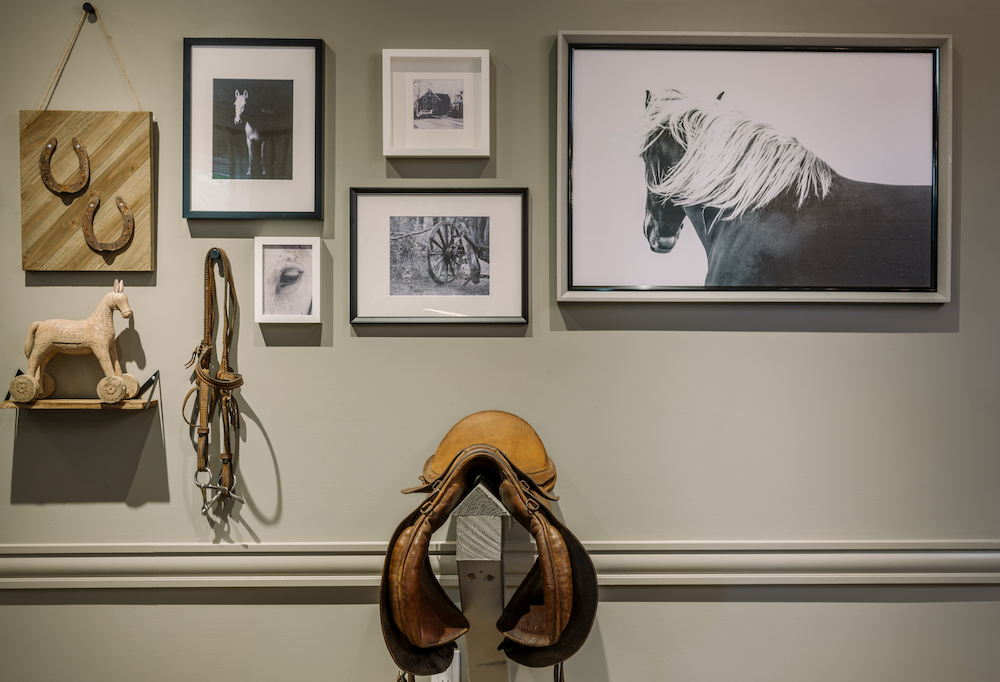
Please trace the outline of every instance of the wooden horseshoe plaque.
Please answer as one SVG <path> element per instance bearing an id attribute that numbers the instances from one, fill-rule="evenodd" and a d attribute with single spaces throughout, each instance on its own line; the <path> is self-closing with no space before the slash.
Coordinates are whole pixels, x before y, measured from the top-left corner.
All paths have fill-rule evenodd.
<path id="1" fill-rule="evenodd" d="M 82 111 L 31 111 L 20 111 L 22 269 L 29 271 L 149 271 L 153 270 L 152 141 L 152 114 L 148 112 Z M 116 197 L 117 212 L 109 207 L 98 212 L 94 197 Z M 89 166 L 89 180 L 83 176 Z"/>

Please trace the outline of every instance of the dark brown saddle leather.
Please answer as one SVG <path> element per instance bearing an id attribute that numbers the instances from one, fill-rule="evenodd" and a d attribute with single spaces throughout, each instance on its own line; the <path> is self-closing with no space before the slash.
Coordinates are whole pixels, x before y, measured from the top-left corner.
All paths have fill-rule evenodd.
<path id="1" fill-rule="evenodd" d="M 431 534 L 443 525 L 451 512 L 480 481 L 492 489 L 518 522 L 534 536 L 538 558 L 504 609 L 496 627 L 505 635 L 500 648 L 515 662 L 532 667 L 558 665 L 574 654 L 585 642 L 596 615 L 598 592 L 595 568 L 580 541 L 551 513 L 550 502 L 558 498 L 551 493 L 556 481 L 556 469 L 532 427 L 520 418 L 505 412 L 491 411 L 472 414 L 455 425 L 423 467 L 422 485 L 402 492 L 427 492 L 426 500 L 399 525 L 390 542 L 383 570 L 380 597 L 381 624 L 388 649 L 399 668 L 414 675 L 432 675 L 448 669 L 456 647 L 455 640 L 469 629 L 468 621 L 443 590 L 433 574 L 427 555 Z"/>

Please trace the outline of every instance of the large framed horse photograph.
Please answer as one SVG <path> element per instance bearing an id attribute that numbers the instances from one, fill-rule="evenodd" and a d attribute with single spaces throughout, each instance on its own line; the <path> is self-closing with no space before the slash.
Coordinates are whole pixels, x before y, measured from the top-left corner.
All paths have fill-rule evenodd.
<path id="1" fill-rule="evenodd" d="M 951 282 L 951 36 L 903 36 L 562 32 L 558 36 L 557 290 L 559 301 L 776 302 L 948 302 Z"/>
<path id="2" fill-rule="evenodd" d="M 184 38 L 183 211 L 184 218 L 254 219 L 259 218 L 321 219 L 323 151 L 323 87 L 324 41 L 311 39 L 214 39 Z"/>

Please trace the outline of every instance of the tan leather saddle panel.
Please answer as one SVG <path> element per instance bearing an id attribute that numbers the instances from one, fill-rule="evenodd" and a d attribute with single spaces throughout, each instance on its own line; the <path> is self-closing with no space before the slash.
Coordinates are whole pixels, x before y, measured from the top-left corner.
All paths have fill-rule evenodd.
<path id="1" fill-rule="evenodd" d="M 443 475 L 459 453 L 471 445 L 488 444 L 502 451 L 514 466 L 547 492 L 553 491 L 557 476 L 555 468 L 535 430 L 523 419 L 507 412 L 492 410 L 475 413 L 464 418 L 452 427 L 434 453 L 425 463 L 422 476 L 425 482 L 433 482 Z"/>

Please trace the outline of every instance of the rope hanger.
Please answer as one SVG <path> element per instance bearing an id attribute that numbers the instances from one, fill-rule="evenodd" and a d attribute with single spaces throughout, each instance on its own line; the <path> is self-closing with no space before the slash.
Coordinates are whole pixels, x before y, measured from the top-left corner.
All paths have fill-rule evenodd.
<path id="1" fill-rule="evenodd" d="M 143 109 L 122 63 L 116 51 L 111 38 L 107 31 L 102 19 L 96 9 L 91 3 L 87 2 L 82 5 L 83 14 L 79 21 L 46 92 L 38 108 L 40 112 L 47 104 L 50 98 L 50 92 L 54 95 L 54 87 L 62 73 L 81 30 L 84 22 L 90 14 L 94 14 L 100 24 L 114 56 L 140 111 Z"/>

